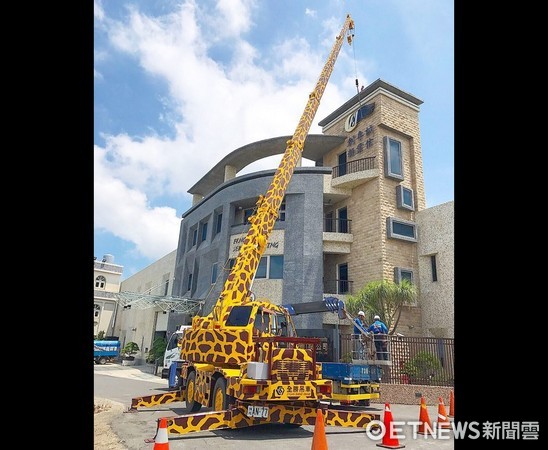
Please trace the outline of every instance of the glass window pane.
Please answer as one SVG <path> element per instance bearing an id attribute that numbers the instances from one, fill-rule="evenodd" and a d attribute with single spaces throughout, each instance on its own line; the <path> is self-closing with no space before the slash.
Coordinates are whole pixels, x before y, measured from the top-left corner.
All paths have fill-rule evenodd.
<path id="1" fill-rule="evenodd" d="M 403 271 L 402 269 L 401 274 L 401 280 L 407 280 L 412 283 L 412 272 L 408 271 Z"/>
<path id="2" fill-rule="evenodd" d="M 412 192 L 410 189 L 403 188 L 403 204 L 408 206 L 411 207 L 412 207 L 413 203 Z"/>
<path id="3" fill-rule="evenodd" d="M 393 222 L 393 233 L 396 234 L 403 236 L 414 238 L 415 237 L 414 230 L 414 226 L 394 221 Z"/>
<path id="4" fill-rule="evenodd" d="M 221 231 L 222 219 L 222 214 L 220 214 L 217 216 L 217 220 L 216 233 L 219 233 Z"/>
<path id="5" fill-rule="evenodd" d="M 267 259 L 266 257 L 262 257 L 259 264 L 256 274 L 255 278 L 266 278 L 267 270 Z"/>
<path id="6" fill-rule="evenodd" d="M 252 308 L 251 306 L 234 306 L 231 311 L 226 321 L 226 326 L 244 326 L 248 325 L 249 320 Z"/>
<path id="7" fill-rule="evenodd" d="M 214 263 L 212 267 L 211 284 L 215 284 L 217 277 L 218 263 Z"/>
<path id="8" fill-rule="evenodd" d="M 283 277 L 283 263 L 284 259 L 283 255 L 276 255 L 270 257 L 270 267 L 269 278 L 272 279 L 282 279 Z"/>
<path id="9" fill-rule="evenodd" d="M 401 148 L 400 143 L 396 141 L 390 140 L 390 172 L 399 175 L 403 175 L 402 169 L 401 152 Z"/>
<path id="10" fill-rule="evenodd" d="M 202 230 L 201 241 L 205 241 L 207 236 L 207 223 L 204 223 L 202 227 Z"/>

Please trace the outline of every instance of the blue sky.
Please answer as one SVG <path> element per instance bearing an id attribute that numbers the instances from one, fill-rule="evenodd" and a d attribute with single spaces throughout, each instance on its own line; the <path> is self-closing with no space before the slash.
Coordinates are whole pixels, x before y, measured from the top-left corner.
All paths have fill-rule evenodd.
<path id="1" fill-rule="evenodd" d="M 356 94 L 355 78 L 364 86 L 380 78 L 423 100 L 420 113 L 421 141 L 427 207 L 454 200 L 454 5 L 452 0 L 420 0 L 316 1 L 283 0 L 95 1 L 94 53 L 94 254 L 100 259 L 105 253 L 114 255 L 114 262 L 124 266 L 123 280 L 176 249 L 182 213 L 191 206 L 191 196 L 186 191 L 226 154 L 250 142 L 293 133 L 311 92 L 348 12 L 356 22 L 353 46 L 343 45 L 309 133 L 321 133 L 318 122 Z M 278 166 L 280 156 L 253 163 L 239 174 Z"/>

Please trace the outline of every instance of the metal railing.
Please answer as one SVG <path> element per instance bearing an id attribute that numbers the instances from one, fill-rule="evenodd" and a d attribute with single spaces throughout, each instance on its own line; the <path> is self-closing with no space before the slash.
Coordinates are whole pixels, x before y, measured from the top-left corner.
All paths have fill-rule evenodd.
<path id="1" fill-rule="evenodd" d="M 382 366 L 382 382 L 392 384 L 411 384 L 441 386 L 454 386 L 454 339 L 450 338 L 411 337 L 392 335 L 385 336 L 386 342 L 379 341 L 375 342 L 374 335 L 369 339 L 365 339 L 361 341 L 351 334 L 340 334 L 340 350 L 341 360 L 348 361 L 354 359 L 366 359 L 385 360 Z"/>
<path id="2" fill-rule="evenodd" d="M 353 294 L 353 281 L 336 279 L 334 280 L 323 280 L 323 292 L 333 294 Z"/>
<path id="3" fill-rule="evenodd" d="M 332 178 L 334 178 L 345 175 L 351 173 L 362 172 L 360 171 L 370 170 L 375 168 L 375 156 L 371 157 L 365 158 L 355 160 L 333 167 L 332 174 Z"/>
<path id="4" fill-rule="evenodd" d="M 324 218 L 324 232 L 348 233 L 351 233 L 351 220 L 346 219 Z"/>

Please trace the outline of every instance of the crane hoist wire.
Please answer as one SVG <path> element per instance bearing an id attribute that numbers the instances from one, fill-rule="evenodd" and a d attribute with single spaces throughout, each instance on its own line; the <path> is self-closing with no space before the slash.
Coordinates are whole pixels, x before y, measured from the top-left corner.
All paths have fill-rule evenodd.
<path id="1" fill-rule="evenodd" d="M 358 97 L 358 104 L 360 108 L 362 106 L 361 91 L 360 91 L 358 78 L 357 63 L 355 52 L 355 46 L 351 45 L 352 47 L 354 64 L 355 76 L 355 83 L 357 91 Z M 352 45 L 354 41 L 354 33 L 352 36 Z"/>

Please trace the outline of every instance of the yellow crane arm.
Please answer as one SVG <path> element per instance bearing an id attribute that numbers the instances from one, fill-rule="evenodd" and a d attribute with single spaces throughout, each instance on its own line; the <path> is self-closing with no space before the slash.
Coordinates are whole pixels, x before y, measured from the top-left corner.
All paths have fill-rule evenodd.
<path id="1" fill-rule="evenodd" d="M 228 276 L 221 293 L 213 310 L 213 317 L 216 322 L 220 321 L 224 323 L 228 306 L 249 302 L 250 287 L 259 264 L 261 257 L 265 250 L 268 238 L 274 226 L 280 206 L 295 168 L 301 156 L 306 138 L 320 103 L 323 94 L 346 35 L 348 43 L 352 44 L 354 26 L 354 22 L 348 14 L 314 89 L 311 93 L 301 118 L 291 139 L 287 142 L 287 146 L 279 166 L 265 195 L 260 197 L 257 203 L 256 212 L 248 219 L 251 225 L 241 247 L 232 269 Z"/>

